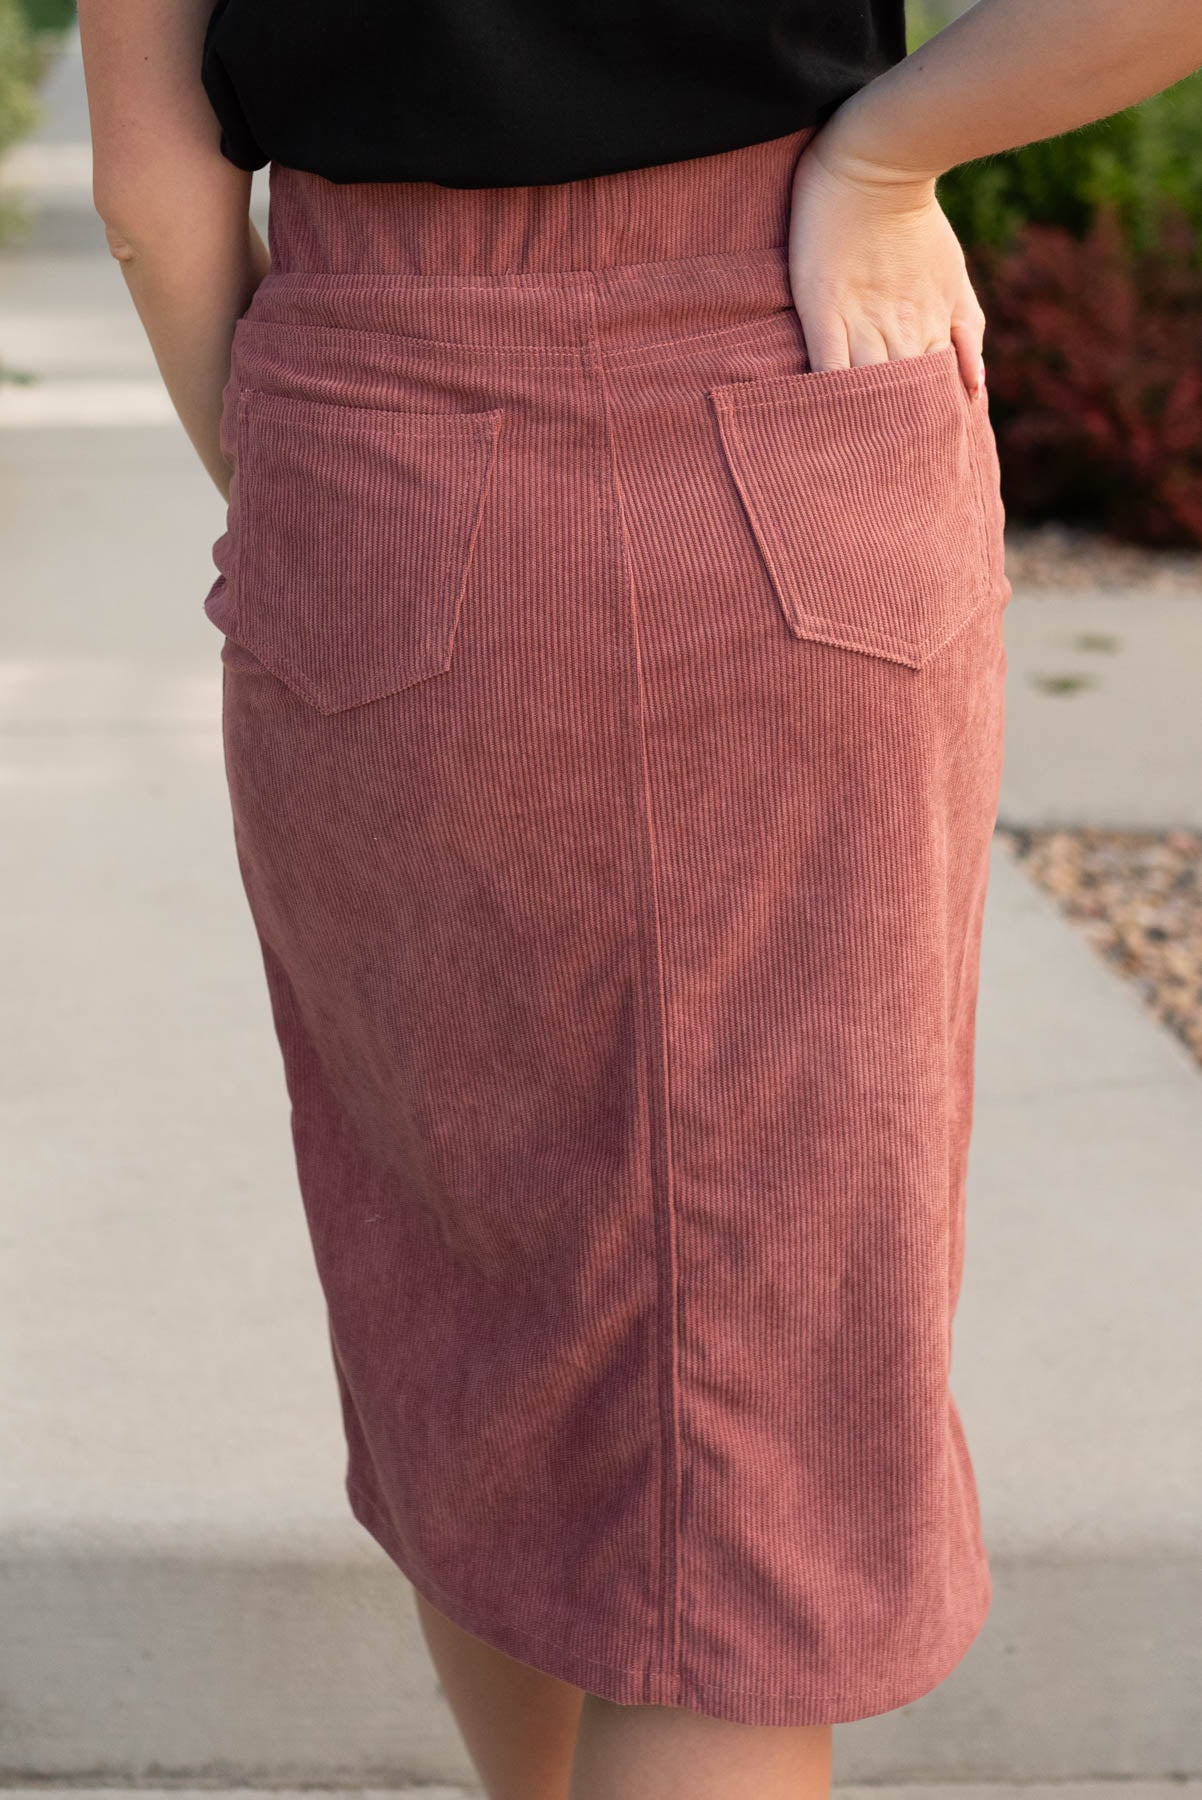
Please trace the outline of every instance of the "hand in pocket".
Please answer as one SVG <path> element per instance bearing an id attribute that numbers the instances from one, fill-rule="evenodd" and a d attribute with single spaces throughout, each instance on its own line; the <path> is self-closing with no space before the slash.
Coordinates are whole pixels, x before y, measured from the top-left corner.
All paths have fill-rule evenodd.
<path id="1" fill-rule="evenodd" d="M 962 247 L 935 196 L 934 182 L 865 165 L 844 148 L 836 116 L 804 148 L 794 175 L 789 236 L 790 280 L 812 370 L 823 371 L 895 360 L 953 346 L 964 387 L 975 397 L 984 380 L 983 347 L 985 316 L 969 279 Z"/>

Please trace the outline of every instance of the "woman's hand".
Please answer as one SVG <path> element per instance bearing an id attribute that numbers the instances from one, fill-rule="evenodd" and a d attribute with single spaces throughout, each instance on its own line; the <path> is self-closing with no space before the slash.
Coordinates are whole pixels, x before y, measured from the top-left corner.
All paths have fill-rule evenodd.
<path id="1" fill-rule="evenodd" d="M 984 376 L 982 352 L 985 318 L 967 274 L 963 250 L 935 196 L 935 181 L 869 164 L 843 146 L 836 116 L 803 149 L 794 175 L 789 240 L 790 282 L 813 370 L 846 368 L 913 356 L 954 344 L 966 388 L 975 395 Z"/>
<path id="2" fill-rule="evenodd" d="M 1062 133 L 1129 106 L 1195 71 L 1202 60 L 1202 9 L 1197 0 L 1155 0 L 1151 6 L 1133 9 L 1128 0 L 976 0 L 930 39 L 852 94 L 803 148 L 795 175 L 789 251 L 792 292 L 813 367 L 819 370 L 897 359 L 954 343 L 964 381 L 972 392 L 981 377 L 982 313 L 965 272 L 963 254 L 933 191 L 938 174 L 971 160 Z"/>

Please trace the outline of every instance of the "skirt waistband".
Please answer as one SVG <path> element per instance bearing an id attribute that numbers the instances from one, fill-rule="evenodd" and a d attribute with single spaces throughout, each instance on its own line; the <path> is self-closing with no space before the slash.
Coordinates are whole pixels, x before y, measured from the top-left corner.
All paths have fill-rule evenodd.
<path id="1" fill-rule="evenodd" d="M 630 346 L 729 328 L 791 306 L 786 250 L 793 170 L 813 127 L 786 136 L 710 156 L 545 186 L 457 189 L 431 183 L 379 182 L 341 183 L 276 162 L 269 165 L 269 272 L 256 290 L 249 313 L 256 321 L 426 336 L 471 347 L 573 351 L 594 343 Z"/>

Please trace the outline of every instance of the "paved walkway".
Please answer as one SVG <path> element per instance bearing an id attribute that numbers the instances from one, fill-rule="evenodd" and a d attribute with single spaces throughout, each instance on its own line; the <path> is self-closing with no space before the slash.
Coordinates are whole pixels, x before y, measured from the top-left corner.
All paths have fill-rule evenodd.
<path id="1" fill-rule="evenodd" d="M 89 198 L 78 59 L 58 66 L 46 130 L 21 158 L 40 199 L 37 232 L 0 255 L 0 358 L 44 375 L 35 388 L 0 390 L 0 524 L 5 572 L 0 809 L 2 939 L 8 952 L 0 1060 L 7 1172 L 0 1302 L 0 1430 L 10 1445 L 0 1487 L 0 1707 L 6 1718 L 0 1774 L 289 1782 L 464 1779 L 467 1774 L 423 1651 L 404 1583 L 344 1509 L 341 1440 L 320 1300 L 292 1174 L 285 1101 L 255 942 L 237 879 L 220 757 L 218 635 L 200 611 L 223 509 L 169 408 Z M 842 1731 L 837 1772 L 842 1781 L 1058 1779 L 1202 1772 L 1202 1549 L 1198 1307 L 1202 1078 L 1182 1049 L 999 850 L 987 914 L 967 1264 L 954 1381 L 976 1465 L 995 1577 L 995 1606 L 981 1638 L 949 1680 L 913 1706 Z M 1005 822 L 1199 822 L 1199 603 L 1076 597 L 1059 603 L 1017 596 L 1006 618 L 1012 668 Z M 1098 679 L 1067 694 L 1042 678 L 1081 666 Z M 1117 651 L 1082 647 L 1081 631 L 1120 639 Z"/>
<path id="2" fill-rule="evenodd" d="M 1085 824 L 1112 829 L 1202 827 L 1202 586 L 1196 596 L 1143 593 L 1041 593 L 1016 599 L 1007 612 L 1007 751 L 1001 813 L 1003 823 L 1037 828 Z"/>
<path id="3" fill-rule="evenodd" d="M 1094 1782 L 1043 1784 L 971 1784 L 835 1786 L 833 1800 L 1202 1800 L 1202 1783 L 1188 1781 L 1164 1782 Z M 132 1800 L 313 1800 L 313 1789 L 272 1790 L 207 1788 L 133 1789 L 35 1787 L 6 1789 L 6 1800 L 122 1800 L 125 1794 Z M 322 1790 L 321 1800 L 478 1800 L 480 1790 L 476 1787 L 422 1786 L 401 1789 L 376 1787 Z"/>

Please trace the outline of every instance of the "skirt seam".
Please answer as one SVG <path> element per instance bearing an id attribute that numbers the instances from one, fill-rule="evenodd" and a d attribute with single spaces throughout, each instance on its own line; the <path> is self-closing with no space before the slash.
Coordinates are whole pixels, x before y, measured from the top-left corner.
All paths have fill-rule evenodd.
<path id="1" fill-rule="evenodd" d="M 648 1672 L 674 1680 L 679 1679 L 681 1584 L 681 1446 L 678 1365 L 678 1296 L 673 1153 L 670 1108 L 670 1068 L 659 864 L 648 763 L 645 685 L 642 661 L 639 612 L 621 480 L 617 464 L 611 397 L 600 341 L 595 344 L 595 369 L 601 400 L 609 490 L 609 506 L 622 559 L 630 633 L 632 698 L 635 716 L 636 812 L 641 841 L 636 879 L 646 879 L 651 943 L 647 944 L 641 906 L 637 909 L 636 936 L 649 1033 L 651 1093 L 658 1091 L 658 1117 L 653 1109 L 648 1132 L 659 1131 L 663 1167 L 657 1168 L 655 1138 L 651 1138 L 649 1176 L 657 1260 L 661 1445 L 661 1540 L 663 1563 L 663 1666 Z"/>

